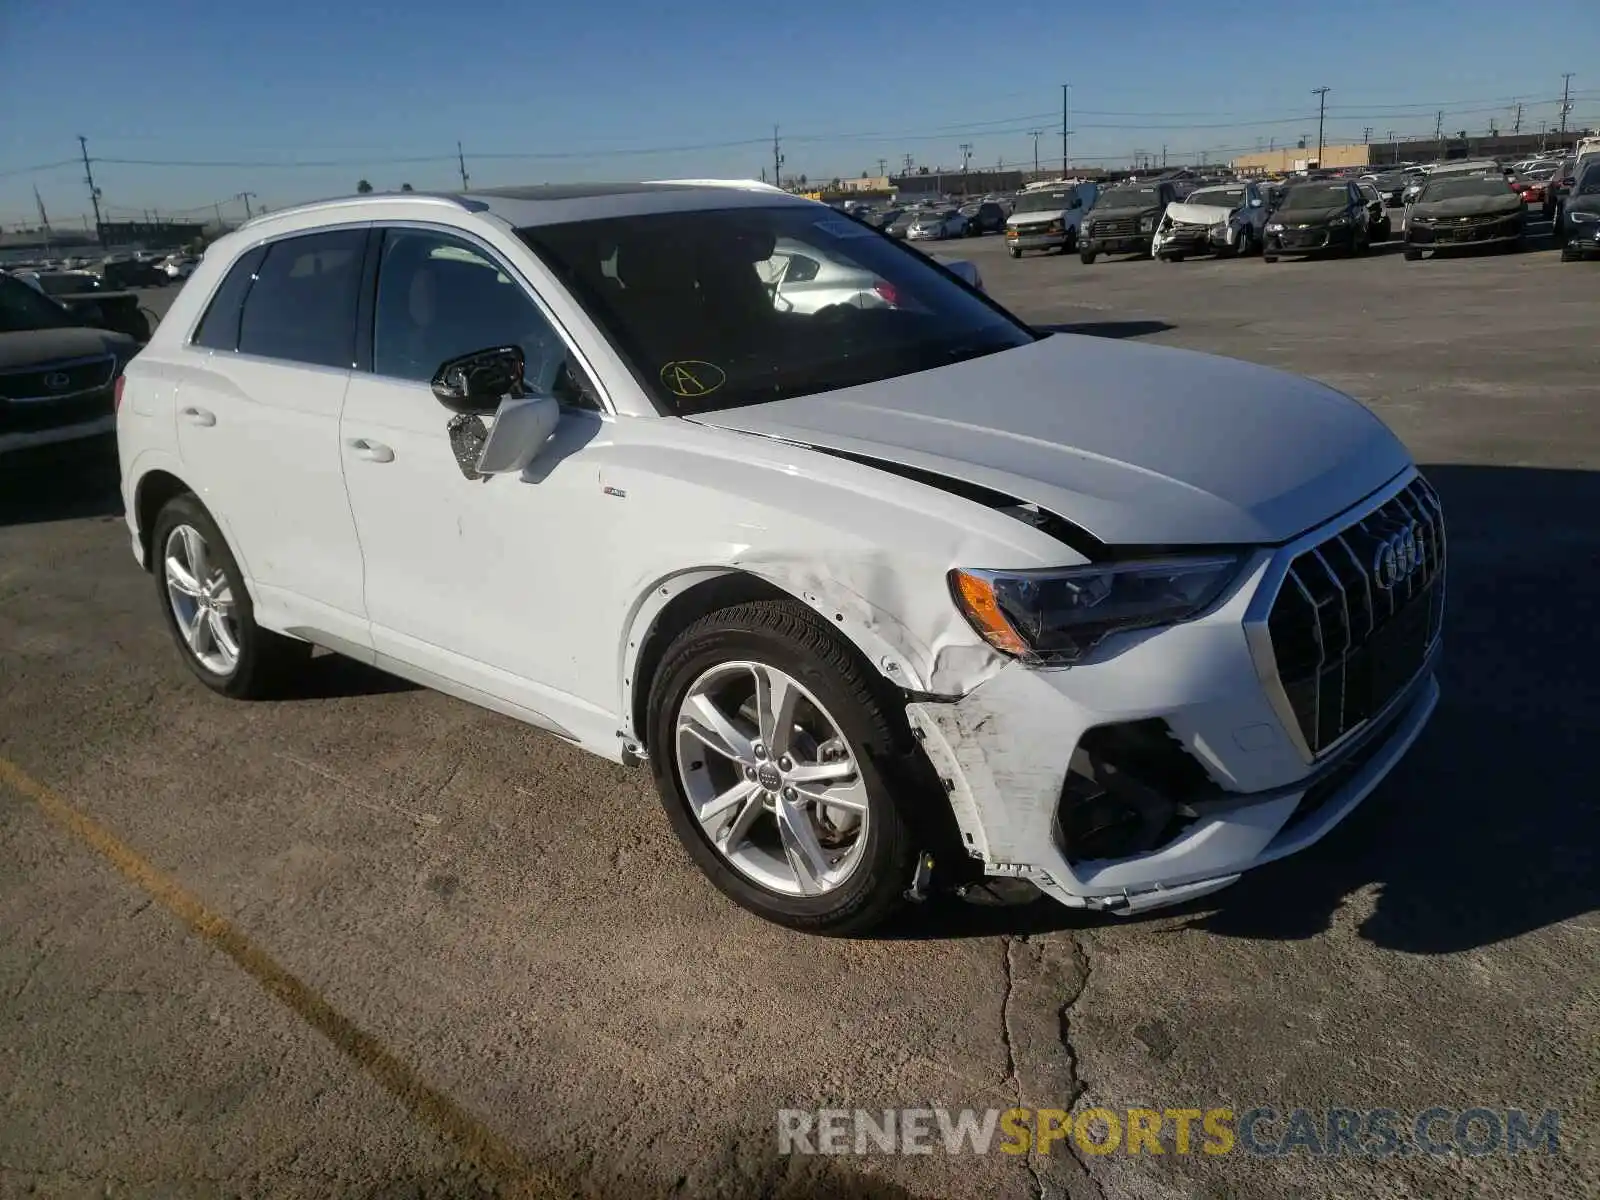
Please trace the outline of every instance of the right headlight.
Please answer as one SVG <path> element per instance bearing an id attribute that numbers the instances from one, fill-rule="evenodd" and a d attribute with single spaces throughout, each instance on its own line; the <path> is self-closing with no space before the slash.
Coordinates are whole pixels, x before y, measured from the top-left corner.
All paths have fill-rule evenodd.
<path id="1" fill-rule="evenodd" d="M 1113 633 L 1180 622 L 1193 618 L 1210 606 L 1237 574 L 1242 559 L 1230 554 L 1016 571 L 953 569 L 948 576 L 953 599 L 974 628 L 991 646 L 1005 654 L 1042 666 L 1074 663 L 1100 642 Z"/>
<path id="2" fill-rule="evenodd" d="M 1283 232 L 1285 227 L 1283 223 L 1274 221 L 1268 223 L 1265 227 L 1266 232 L 1273 233 L 1279 233 Z"/>
<path id="3" fill-rule="evenodd" d="M 1600 213 L 1591 212 L 1579 210 L 1574 210 L 1567 213 L 1568 218 L 1575 224 L 1586 224 L 1600 221 Z"/>

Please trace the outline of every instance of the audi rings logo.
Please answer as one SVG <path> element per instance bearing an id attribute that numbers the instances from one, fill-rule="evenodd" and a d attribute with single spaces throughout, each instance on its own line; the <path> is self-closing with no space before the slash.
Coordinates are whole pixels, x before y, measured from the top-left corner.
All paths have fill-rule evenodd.
<path id="1" fill-rule="evenodd" d="M 1416 523 L 1410 523 L 1392 534 L 1379 544 L 1373 563 L 1373 575 L 1378 587 L 1387 590 L 1395 587 L 1410 577 L 1421 565 Z"/>

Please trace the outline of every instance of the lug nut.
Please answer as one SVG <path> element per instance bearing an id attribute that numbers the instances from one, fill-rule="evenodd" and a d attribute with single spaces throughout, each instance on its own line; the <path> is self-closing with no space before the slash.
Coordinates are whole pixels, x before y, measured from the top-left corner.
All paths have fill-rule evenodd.
<path id="1" fill-rule="evenodd" d="M 767 752 L 765 747 L 762 743 L 758 742 L 753 745 L 752 750 L 756 759 L 763 760 L 767 757 Z"/>
<path id="2" fill-rule="evenodd" d="M 798 797 L 797 789 L 792 786 L 783 788 L 783 795 L 785 799 L 791 802 L 795 801 Z"/>
<path id="3" fill-rule="evenodd" d="M 758 775 L 755 768 L 747 765 L 744 769 L 745 778 L 750 781 L 754 781 Z"/>
<path id="4" fill-rule="evenodd" d="M 781 770 L 786 771 L 791 770 L 794 764 L 791 756 L 785 755 L 779 759 L 778 764 Z"/>

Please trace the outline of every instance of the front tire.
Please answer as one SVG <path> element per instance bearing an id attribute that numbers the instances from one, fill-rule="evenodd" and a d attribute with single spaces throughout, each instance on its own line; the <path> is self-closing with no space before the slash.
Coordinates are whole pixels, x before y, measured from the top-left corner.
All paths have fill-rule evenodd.
<path id="1" fill-rule="evenodd" d="M 1095 262 L 1097 255 L 1095 251 L 1091 250 L 1079 250 L 1080 261 L 1085 265 L 1091 265 Z"/>
<path id="2" fill-rule="evenodd" d="M 1423 256 L 1421 251 L 1410 246 L 1406 246 L 1403 250 L 1403 256 L 1406 262 L 1416 262 L 1421 260 Z"/>
<path id="3" fill-rule="evenodd" d="M 692 624 L 668 648 L 651 684 L 648 708 L 650 759 L 660 800 L 680 842 L 712 883 L 742 907 L 778 924 L 817 933 L 853 934 L 872 929 L 901 908 L 919 850 L 905 802 L 915 776 L 909 735 L 895 708 L 884 700 L 880 681 L 833 629 L 793 601 L 757 601 L 713 613 Z"/>
<path id="4" fill-rule="evenodd" d="M 1267 264 L 1272 264 L 1278 262 L 1278 256 L 1264 253 L 1262 257 L 1262 261 Z"/>
<path id="5" fill-rule="evenodd" d="M 151 544 L 153 574 L 165 621 L 189 670 L 211 690 L 236 699 L 260 698 L 276 693 L 287 678 L 310 657 L 311 645 L 265 630 L 254 621 L 252 602 L 237 564 L 214 520 L 195 496 L 185 493 L 166 503 L 154 521 Z"/>

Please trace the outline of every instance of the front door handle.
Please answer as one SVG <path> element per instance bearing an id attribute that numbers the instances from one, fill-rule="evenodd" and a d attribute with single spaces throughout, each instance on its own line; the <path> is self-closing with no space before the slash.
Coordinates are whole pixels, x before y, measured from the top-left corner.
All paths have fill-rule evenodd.
<path id="1" fill-rule="evenodd" d="M 188 422 L 197 426 L 210 427 L 216 424 L 215 414 L 206 409 L 193 406 L 186 406 L 180 410 L 182 417 Z"/>
<path id="2" fill-rule="evenodd" d="M 354 438 L 347 442 L 355 457 L 362 460 L 383 463 L 393 462 L 394 457 L 394 451 L 386 445 L 363 438 Z"/>

